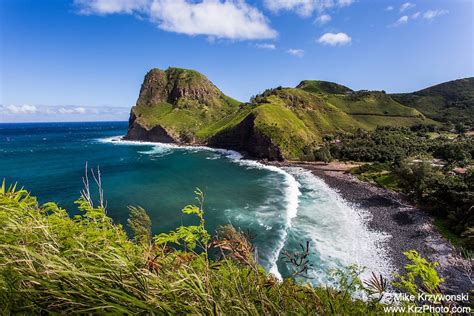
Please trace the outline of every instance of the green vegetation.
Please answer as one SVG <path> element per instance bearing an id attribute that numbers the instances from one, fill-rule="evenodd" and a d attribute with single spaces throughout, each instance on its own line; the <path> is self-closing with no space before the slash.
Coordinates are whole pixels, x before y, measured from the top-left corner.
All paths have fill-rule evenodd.
<path id="1" fill-rule="evenodd" d="M 407 272 L 406 276 L 399 276 L 399 281 L 394 283 L 394 285 L 412 295 L 417 296 L 422 293 L 431 294 L 440 294 L 440 284 L 445 281 L 438 274 L 436 268 L 440 265 L 437 262 L 431 263 L 424 258 L 415 250 L 411 250 L 403 253 L 411 262 L 404 267 Z"/>
<path id="2" fill-rule="evenodd" d="M 338 159 L 366 162 L 372 162 L 377 161 L 382 163 L 387 162 L 393 163 L 408 158 L 431 159 L 442 159 L 448 162 L 452 166 L 463 166 L 467 165 L 474 155 L 474 139 L 468 136 L 460 135 L 453 139 L 450 137 L 441 136 L 433 138 L 430 133 L 425 132 L 437 128 L 433 126 L 415 126 L 410 129 L 406 128 L 380 127 L 373 131 L 358 130 L 355 134 L 338 134 L 332 137 L 328 138 L 327 142 L 331 149 L 332 156 Z"/>
<path id="3" fill-rule="evenodd" d="M 445 171 L 439 168 L 432 167 L 430 163 L 423 162 L 414 164 L 402 163 L 393 171 L 400 184 L 400 188 L 411 197 L 415 201 L 424 208 L 431 211 L 434 215 L 440 218 L 445 228 L 448 228 L 459 237 L 454 243 L 470 249 L 474 249 L 474 219 L 473 213 L 474 207 L 474 170 L 470 169 L 464 174 L 457 174 Z"/>
<path id="4" fill-rule="evenodd" d="M 472 157 L 474 157 L 474 138 L 463 135 L 457 135 L 454 139 L 450 133 L 447 138 L 442 131 L 433 126 L 416 126 L 411 129 L 403 128 L 379 128 L 374 131 L 370 132 L 360 130 L 354 134 L 342 134 L 326 140 L 332 157 L 343 160 L 370 162 L 352 170 L 362 180 L 377 184 L 392 190 L 406 193 L 416 203 L 436 216 L 438 225 L 445 236 L 452 240 L 454 244 L 470 248 L 474 248 L 474 218 L 472 213 L 474 202 L 474 171 L 472 167 Z M 435 132 L 437 137 L 431 137 Z"/>
<path id="5" fill-rule="evenodd" d="M 380 127 L 393 127 L 432 126 L 441 127 L 441 123 L 425 117 L 424 112 L 398 95 L 390 95 L 382 91 L 354 91 L 347 87 L 332 82 L 307 80 L 302 82 L 295 88 L 281 88 L 269 89 L 251 98 L 249 103 L 243 104 L 225 95 L 203 75 L 195 71 L 176 68 L 170 68 L 165 71 L 153 69 L 146 75 L 137 104 L 132 110 L 132 126 L 138 125 L 149 131 L 156 126 L 161 126 L 171 138 L 177 142 L 202 144 L 211 143 L 215 145 L 232 149 L 249 149 L 248 146 L 257 146 L 250 151 L 262 151 L 261 158 L 267 154 L 258 147 L 260 143 L 271 144 L 277 148 L 283 158 L 294 160 L 316 160 L 314 153 L 322 146 L 324 137 L 342 133 L 354 133 L 358 129 L 370 131 Z M 424 94 L 440 93 L 450 100 L 455 97 L 439 88 L 433 87 Z M 452 104 L 468 106 L 469 91 L 460 96 L 463 101 Z M 458 124 L 457 131 L 467 131 L 467 126 Z M 472 81 L 460 81 L 460 86 L 472 85 Z M 456 82 L 450 85 L 457 87 L 450 89 L 456 92 L 461 91 Z M 259 135 L 267 140 L 257 140 L 248 135 Z"/>
<path id="6" fill-rule="evenodd" d="M 183 213 L 199 217 L 197 226 L 180 227 L 172 232 L 152 236 L 150 218 L 141 207 L 131 207 L 128 223 L 133 237 L 128 237 L 123 227 L 107 216 L 103 201 L 96 205 L 92 201 L 88 184 L 77 204 L 81 214 L 71 218 L 66 211 L 54 203 L 39 204 L 27 191 L 13 187 L 7 188 L 4 183 L 0 189 L 0 224 L 2 228 L 0 235 L 0 303 L 2 315 L 17 314 L 75 313 L 154 314 L 232 314 L 272 315 L 291 314 L 369 314 L 383 311 L 378 301 L 386 288 L 386 281 L 380 276 L 385 286 L 378 290 L 369 282 L 365 287 L 358 277 L 359 269 L 351 268 L 333 273 L 339 288 L 314 287 L 294 280 L 308 269 L 296 270 L 294 276 L 281 282 L 265 272 L 254 260 L 253 248 L 245 234 L 229 226 L 222 227 L 212 239 L 204 228 L 203 193 L 197 190 L 198 205 L 185 206 Z M 365 301 L 352 298 L 356 290 L 378 295 Z"/>
<path id="7" fill-rule="evenodd" d="M 198 205 L 187 205 L 181 212 L 199 218 L 196 226 L 181 226 L 174 231 L 153 236 L 151 230 L 151 220 L 142 207 L 131 207 L 128 222 L 131 238 L 121 225 L 116 224 L 107 216 L 100 179 L 94 178 L 99 188 L 100 199 L 98 205 L 92 200 L 86 172 L 84 191 L 77 203 L 80 214 L 71 218 L 65 210 L 51 202 L 41 205 L 25 190 L 3 184 L 0 188 L 0 224 L 2 228 L 0 235 L 0 311 L 2 315 L 19 314 L 104 314 L 248 314 L 252 315 L 311 314 L 346 314 L 363 315 L 383 313 L 383 306 L 380 302 L 388 288 L 386 277 L 373 274 L 372 278 L 363 282 L 359 278 L 362 269 L 354 266 L 332 272 L 336 287 L 313 287 L 307 283 L 307 273 L 311 268 L 307 258 L 310 252 L 309 242 L 299 251 L 284 251 L 283 257 L 293 271 L 292 276 L 282 281 L 267 273 L 255 261 L 254 249 L 247 235 L 229 225 L 221 227 L 212 239 L 205 229 L 204 194 L 196 190 Z M 395 285 L 403 290 L 437 292 L 442 281 L 437 274 L 436 265 L 428 262 L 413 251 L 405 253 L 412 263 L 406 266 L 407 274 L 399 276 Z M 361 294 L 366 294 L 366 301 L 354 298 Z"/>
<path id="8" fill-rule="evenodd" d="M 373 183 L 392 190 L 397 191 L 399 190 L 399 185 L 397 180 L 390 171 L 391 165 L 390 163 L 385 163 L 375 162 L 371 164 L 365 164 L 359 167 L 354 168 L 351 172 L 358 175 L 358 179 L 368 182 Z"/>
<path id="9" fill-rule="evenodd" d="M 394 99 L 401 103 L 416 109 L 432 119 L 444 122 L 463 123 L 473 127 L 474 125 L 474 78 L 465 78 L 444 83 L 412 93 L 396 94 L 391 95 Z"/>
<path id="10" fill-rule="evenodd" d="M 304 80 L 296 87 L 311 93 L 330 94 L 347 94 L 353 92 L 350 88 L 336 83 L 324 81 L 312 80 Z"/>
<path id="11" fill-rule="evenodd" d="M 443 237 L 448 240 L 457 248 L 461 248 L 463 244 L 463 239 L 458 235 L 452 231 L 449 227 L 447 223 L 447 220 L 439 217 L 435 218 L 434 223 L 436 227 Z"/>

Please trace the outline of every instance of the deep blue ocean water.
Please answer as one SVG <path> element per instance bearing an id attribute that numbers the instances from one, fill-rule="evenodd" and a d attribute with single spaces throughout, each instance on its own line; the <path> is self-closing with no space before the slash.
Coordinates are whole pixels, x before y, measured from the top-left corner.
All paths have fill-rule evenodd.
<path id="1" fill-rule="evenodd" d="M 74 214 L 78 213 L 73 202 L 79 197 L 83 185 L 82 179 L 86 162 L 90 168 L 100 168 L 107 204 L 108 214 L 117 222 L 126 225 L 129 205 L 139 205 L 146 209 L 152 220 L 154 233 L 167 232 L 179 226 L 194 223 L 193 217 L 179 212 L 186 204 L 195 203 L 194 190 L 199 187 L 205 194 L 205 215 L 208 231 L 213 233 L 219 225 L 230 223 L 237 227 L 252 232 L 260 263 L 269 271 L 286 276 L 289 272 L 281 257 L 282 249 L 296 249 L 300 243 L 311 242 L 312 248 L 311 260 L 315 268 L 310 273 L 314 283 L 330 283 L 330 271 L 334 268 L 342 268 L 351 264 L 366 266 L 368 271 L 383 272 L 386 276 L 391 269 L 384 246 L 387 236 L 368 230 L 366 224 L 369 215 L 346 202 L 323 182 L 307 171 L 297 168 L 280 169 L 241 159 L 238 153 L 201 147 L 180 147 L 164 144 L 156 144 L 121 141 L 120 137 L 126 133 L 127 122 L 99 122 L 95 123 L 44 123 L 0 124 L 0 177 L 11 183 L 17 182 L 37 196 L 40 202 L 54 201 Z"/>

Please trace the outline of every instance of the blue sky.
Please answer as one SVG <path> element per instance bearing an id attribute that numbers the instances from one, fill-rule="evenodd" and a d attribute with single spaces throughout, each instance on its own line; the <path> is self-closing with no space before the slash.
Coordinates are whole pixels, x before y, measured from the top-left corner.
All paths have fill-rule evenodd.
<path id="1" fill-rule="evenodd" d="M 295 86 L 303 79 L 317 79 L 334 81 L 356 89 L 368 89 L 402 92 L 414 91 L 437 83 L 474 75 L 473 0 L 425 0 L 395 1 L 373 0 L 82 0 L 1 0 L 0 5 L 1 36 L 0 57 L 0 122 L 127 119 L 129 107 L 135 103 L 144 74 L 150 69 L 156 67 L 164 69 L 171 66 L 195 69 L 203 73 L 228 95 L 243 101 L 267 88 L 278 86 Z"/>

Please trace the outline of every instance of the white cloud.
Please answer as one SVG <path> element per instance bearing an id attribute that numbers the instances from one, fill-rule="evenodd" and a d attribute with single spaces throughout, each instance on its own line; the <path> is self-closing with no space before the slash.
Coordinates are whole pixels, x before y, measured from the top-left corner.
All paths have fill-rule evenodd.
<path id="1" fill-rule="evenodd" d="M 152 19 L 157 22 L 160 28 L 164 30 L 191 35 L 205 35 L 214 36 L 218 38 L 241 39 L 255 39 L 272 38 L 276 37 L 277 32 L 270 28 L 264 15 L 255 8 L 250 6 L 243 1 L 233 1 L 205 0 L 199 3 L 190 3 L 184 0 L 155 0 L 152 5 L 151 9 Z"/>
<path id="2" fill-rule="evenodd" d="M 48 122 L 69 121 L 104 121 L 125 120 L 128 118 L 130 111 L 130 107 L 91 106 L 63 105 L 64 106 L 41 105 L 11 105 L 5 106 L 0 104 L 0 122 Z"/>
<path id="3" fill-rule="evenodd" d="M 418 12 L 414 13 L 411 17 L 412 19 L 416 19 L 420 16 L 421 12 Z"/>
<path id="4" fill-rule="evenodd" d="M 403 12 L 410 9 L 414 8 L 416 5 L 412 3 L 408 2 L 407 2 L 403 4 L 402 4 L 400 8 L 400 12 Z"/>
<path id="5" fill-rule="evenodd" d="M 275 44 L 266 43 L 262 43 L 260 44 L 256 44 L 256 47 L 262 49 L 273 50 L 277 49 L 276 48 Z"/>
<path id="6" fill-rule="evenodd" d="M 301 58 L 303 57 L 305 52 L 303 51 L 305 50 L 299 49 L 288 49 L 286 52 L 291 55 Z"/>
<path id="7" fill-rule="evenodd" d="M 391 25 L 395 27 L 408 23 L 409 19 L 410 18 L 406 15 L 403 16 L 402 16 L 393 24 Z"/>
<path id="8" fill-rule="evenodd" d="M 319 25 L 323 25 L 331 21 L 332 20 L 331 16 L 327 14 L 325 14 L 318 16 L 316 19 L 316 23 L 321 24 Z"/>
<path id="9" fill-rule="evenodd" d="M 83 107 L 62 107 L 57 110 L 57 113 L 62 114 L 84 114 L 86 113 L 86 109 Z"/>
<path id="10" fill-rule="evenodd" d="M 423 14 L 423 18 L 428 20 L 432 20 L 437 17 L 440 16 L 444 15 L 449 13 L 449 11 L 445 10 L 428 10 Z"/>
<path id="11" fill-rule="evenodd" d="M 83 114 L 87 113 L 86 112 L 86 109 L 83 107 L 79 107 L 75 108 L 76 113 Z"/>
<path id="12" fill-rule="evenodd" d="M 274 38 L 279 34 L 270 26 L 266 17 L 256 8 L 248 4 L 243 0 L 204 0 L 200 1 L 188 0 L 74 0 L 80 13 L 101 15 L 112 14 L 136 14 L 145 16 L 162 30 L 194 36 L 199 35 L 205 35 L 211 37 L 238 40 L 249 40 Z"/>
<path id="13" fill-rule="evenodd" d="M 387 11 L 391 11 L 395 8 L 393 6 L 389 6 L 385 9 Z"/>
<path id="14" fill-rule="evenodd" d="M 33 114 L 37 112 L 37 110 L 36 106 L 32 105 L 23 105 L 19 106 L 15 105 L 9 105 L 5 107 L 5 109 L 7 113 L 16 114 Z"/>
<path id="15" fill-rule="evenodd" d="M 350 36 L 345 33 L 339 32 L 341 33 L 326 33 L 321 36 L 318 40 L 318 42 L 325 45 L 336 46 L 341 46 L 349 44 L 352 40 Z"/>
<path id="16" fill-rule="evenodd" d="M 302 16 L 306 17 L 311 16 L 314 11 L 322 12 L 328 9 L 339 7 L 343 7 L 348 6 L 355 2 L 355 0 L 264 0 L 265 6 L 270 10 L 274 12 L 287 11 L 293 11 Z"/>
<path id="17" fill-rule="evenodd" d="M 130 14 L 138 12 L 146 9 L 150 2 L 150 0 L 75 0 L 74 2 L 79 8 L 79 12 L 82 14 L 97 14 L 101 15 L 112 14 Z"/>

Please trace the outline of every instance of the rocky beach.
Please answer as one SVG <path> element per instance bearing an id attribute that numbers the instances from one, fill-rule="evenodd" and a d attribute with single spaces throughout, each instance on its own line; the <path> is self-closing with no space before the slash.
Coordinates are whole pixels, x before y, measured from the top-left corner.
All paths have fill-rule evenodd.
<path id="1" fill-rule="evenodd" d="M 387 243 L 391 260 L 398 272 L 402 274 L 404 265 L 408 262 L 403 252 L 414 249 L 431 262 L 439 262 L 438 270 L 445 281 L 442 285 L 442 290 L 449 293 L 465 293 L 471 291 L 473 287 L 472 278 L 472 272 L 468 271 L 469 262 L 463 258 L 450 242 L 443 238 L 434 225 L 433 218 L 423 211 L 412 205 L 404 195 L 360 180 L 355 176 L 346 171 L 355 165 L 340 163 L 332 163 L 328 164 L 318 163 L 284 162 L 270 162 L 270 164 L 282 167 L 299 167 L 309 170 L 316 176 L 324 180 L 329 186 L 337 191 L 346 201 L 370 212 L 372 218 L 369 223 L 369 229 L 385 233 L 391 236 Z"/>

